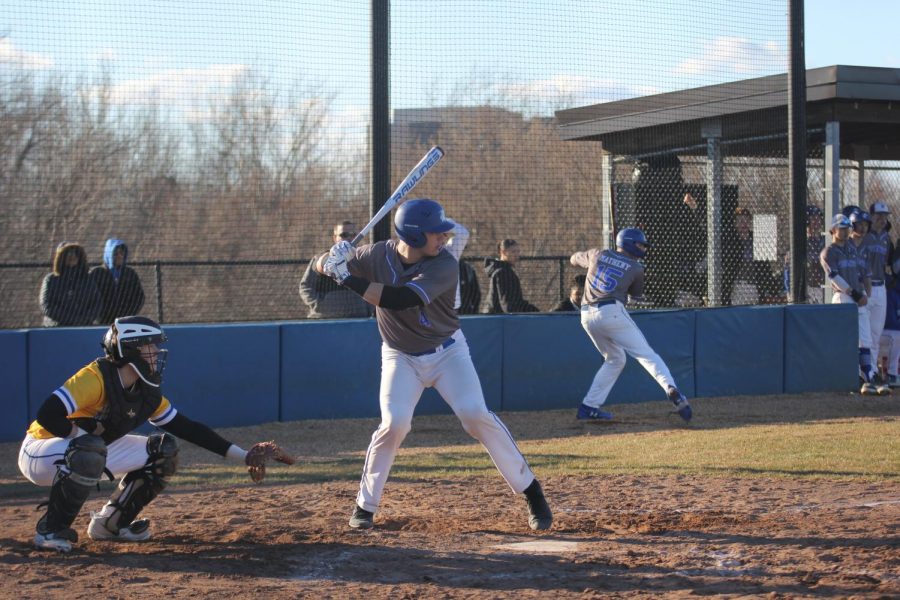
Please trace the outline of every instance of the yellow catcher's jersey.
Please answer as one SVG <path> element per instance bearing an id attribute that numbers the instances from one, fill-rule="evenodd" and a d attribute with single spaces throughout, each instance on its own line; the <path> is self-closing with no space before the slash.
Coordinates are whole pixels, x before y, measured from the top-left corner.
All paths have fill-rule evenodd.
<path id="1" fill-rule="evenodd" d="M 53 392 L 64 404 L 70 419 L 85 417 L 91 418 L 99 414 L 105 405 L 106 399 L 103 377 L 97 362 L 95 361 L 84 367 L 66 381 L 64 385 Z M 153 426 L 161 426 L 171 421 L 178 412 L 164 395 L 162 401 L 157 409 L 148 419 Z M 36 420 L 31 423 L 27 433 L 37 439 L 46 439 L 57 437 L 43 428 Z"/>

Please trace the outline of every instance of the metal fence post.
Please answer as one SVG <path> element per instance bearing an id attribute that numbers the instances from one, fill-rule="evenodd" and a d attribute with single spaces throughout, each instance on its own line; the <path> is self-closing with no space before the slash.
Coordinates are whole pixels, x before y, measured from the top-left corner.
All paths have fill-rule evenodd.
<path id="1" fill-rule="evenodd" d="M 157 303 L 158 319 L 160 323 L 164 322 L 163 305 L 162 271 L 161 261 L 157 260 L 155 263 L 155 272 L 157 291 Z"/>

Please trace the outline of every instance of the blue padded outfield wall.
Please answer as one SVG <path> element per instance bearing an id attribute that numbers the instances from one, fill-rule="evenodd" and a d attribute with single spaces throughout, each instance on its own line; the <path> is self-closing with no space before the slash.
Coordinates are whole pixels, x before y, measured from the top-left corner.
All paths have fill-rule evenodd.
<path id="1" fill-rule="evenodd" d="M 379 416 L 380 340 L 374 320 L 358 320 L 167 326 L 169 354 L 163 393 L 186 415 L 214 427 L 251 425 L 275 421 Z M 667 363 L 681 389 L 690 397 L 841 391 L 855 389 L 857 374 L 857 319 L 854 305 L 799 305 L 633 312 L 633 317 L 651 345 Z M 461 320 L 490 410 L 576 409 L 603 360 L 580 326 L 579 313 L 545 313 L 524 315 L 470 316 Z M 19 441 L 43 400 L 77 370 L 101 354 L 100 341 L 105 327 L 0 330 L 0 376 L 8 386 L 1 404 L 6 417 L 0 424 L 0 441 Z M 660 387 L 631 357 L 611 393 L 608 404 L 665 399 Z M 426 390 L 416 414 L 450 413 L 434 390 Z"/>

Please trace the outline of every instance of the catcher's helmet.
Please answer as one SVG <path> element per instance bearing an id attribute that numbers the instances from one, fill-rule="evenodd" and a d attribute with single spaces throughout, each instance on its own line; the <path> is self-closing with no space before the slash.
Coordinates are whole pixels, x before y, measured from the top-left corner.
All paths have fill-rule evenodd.
<path id="1" fill-rule="evenodd" d="M 397 234 L 400 239 L 413 248 L 420 248 L 426 245 L 426 238 L 425 233 L 437 233 L 450 231 L 456 225 L 453 221 L 446 218 L 444 210 L 438 202 L 428 199 L 413 199 L 405 202 L 398 209 L 394 218 L 394 223 Z"/>
<path id="2" fill-rule="evenodd" d="M 646 248 L 650 248 L 650 243 L 642 230 L 638 228 L 626 228 L 619 231 L 616 237 L 616 246 L 621 249 L 634 256 L 640 258 L 646 254 Z M 637 244 L 641 244 L 645 248 L 640 248 Z"/>
<path id="3" fill-rule="evenodd" d="M 141 316 L 129 316 L 116 319 L 105 334 L 101 344 L 107 357 L 117 366 L 132 365 L 142 380 L 151 385 L 158 387 L 161 382 L 161 378 L 165 365 L 167 350 L 159 349 L 156 359 L 155 369 L 145 361 L 140 351 L 140 347 L 153 344 L 158 346 L 168 340 L 160 325 L 151 319 Z"/>

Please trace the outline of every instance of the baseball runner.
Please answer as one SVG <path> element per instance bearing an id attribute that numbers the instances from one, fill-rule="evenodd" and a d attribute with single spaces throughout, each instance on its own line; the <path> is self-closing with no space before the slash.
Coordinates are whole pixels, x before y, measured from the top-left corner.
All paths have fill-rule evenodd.
<path id="1" fill-rule="evenodd" d="M 614 415 L 600 409 L 624 367 L 626 362 L 626 353 L 634 357 L 661 386 L 683 420 L 688 423 L 692 417 L 692 409 L 687 399 L 678 389 L 669 369 L 659 355 L 655 353 L 625 308 L 629 297 L 638 301 L 643 298 L 644 266 L 637 260 L 645 256 L 650 245 L 642 230 L 635 228 L 625 228 L 618 233 L 616 239 L 616 251 L 593 249 L 572 254 L 570 264 L 588 269 L 581 308 L 581 323 L 597 349 L 604 356 L 604 363 L 597 372 L 577 414 L 578 420 L 595 421 L 610 421 Z"/>
<path id="2" fill-rule="evenodd" d="M 867 289 L 870 289 L 868 270 L 861 259 L 856 245 L 849 241 L 851 223 L 851 219 L 839 212 L 833 218 L 830 230 L 833 242 L 823 250 L 820 256 L 820 262 L 833 291 L 832 303 L 855 303 L 858 308 L 858 328 L 859 370 L 862 383 L 860 392 L 865 395 L 872 395 L 890 393 L 888 386 L 881 386 L 880 392 L 874 383 L 874 370 L 871 351 L 871 330 L 868 311 L 866 307 L 868 300 Z"/>
<path id="3" fill-rule="evenodd" d="M 149 519 L 134 520 L 144 507 L 161 492 L 177 469 L 178 448 L 175 435 L 235 462 L 246 464 L 253 481 L 261 481 L 265 475 L 266 461 L 270 458 L 290 465 L 295 461 L 273 442 L 257 443 L 248 451 L 224 439 L 207 426 L 181 415 L 160 390 L 167 351 L 159 347 L 167 339 L 161 327 L 149 318 L 134 316 L 116 319 L 101 341 L 106 355 L 80 369 L 44 401 L 21 446 L 18 461 L 21 474 L 38 486 L 51 486 L 46 511 L 37 523 L 34 541 L 37 548 L 69 552 L 79 536 L 71 526 L 91 492 L 105 473 L 110 479 L 121 478 L 116 490 L 100 512 L 92 513 L 87 535 L 94 540 L 135 542 L 150 539 Z M 147 436 L 130 433 L 146 421 L 162 429 Z"/>
<path id="4" fill-rule="evenodd" d="M 373 434 L 366 456 L 359 491 L 349 524 L 351 528 L 364 529 L 372 527 L 389 473 L 400 445 L 410 429 L 415 407 L 425 387 L 434 387 L 455 412 L 466 432 L 482 443 L 506 482 L 515 493 L 524 493 L 529 512 L 529 525 L 534 531 L 551 528 L 552 515 L 539 483 L 506 427 L 495 414 L 487 409 L 480 384 L 454 306 L 459 272 L 458 263 L 445 247 L 454 223 L 446 218 L 440 204 L 430 199 L 417 199 L 404 202 L 396 212 L 394 222 L 399 241 L 391 240 L 356 248 L 345 242 L 334 244 L 329 255 L 319 258 L 320 270 L 376 306 L 376 318 L 381 338 L 382 376 L 380 388 L 381 423 Z"/>

